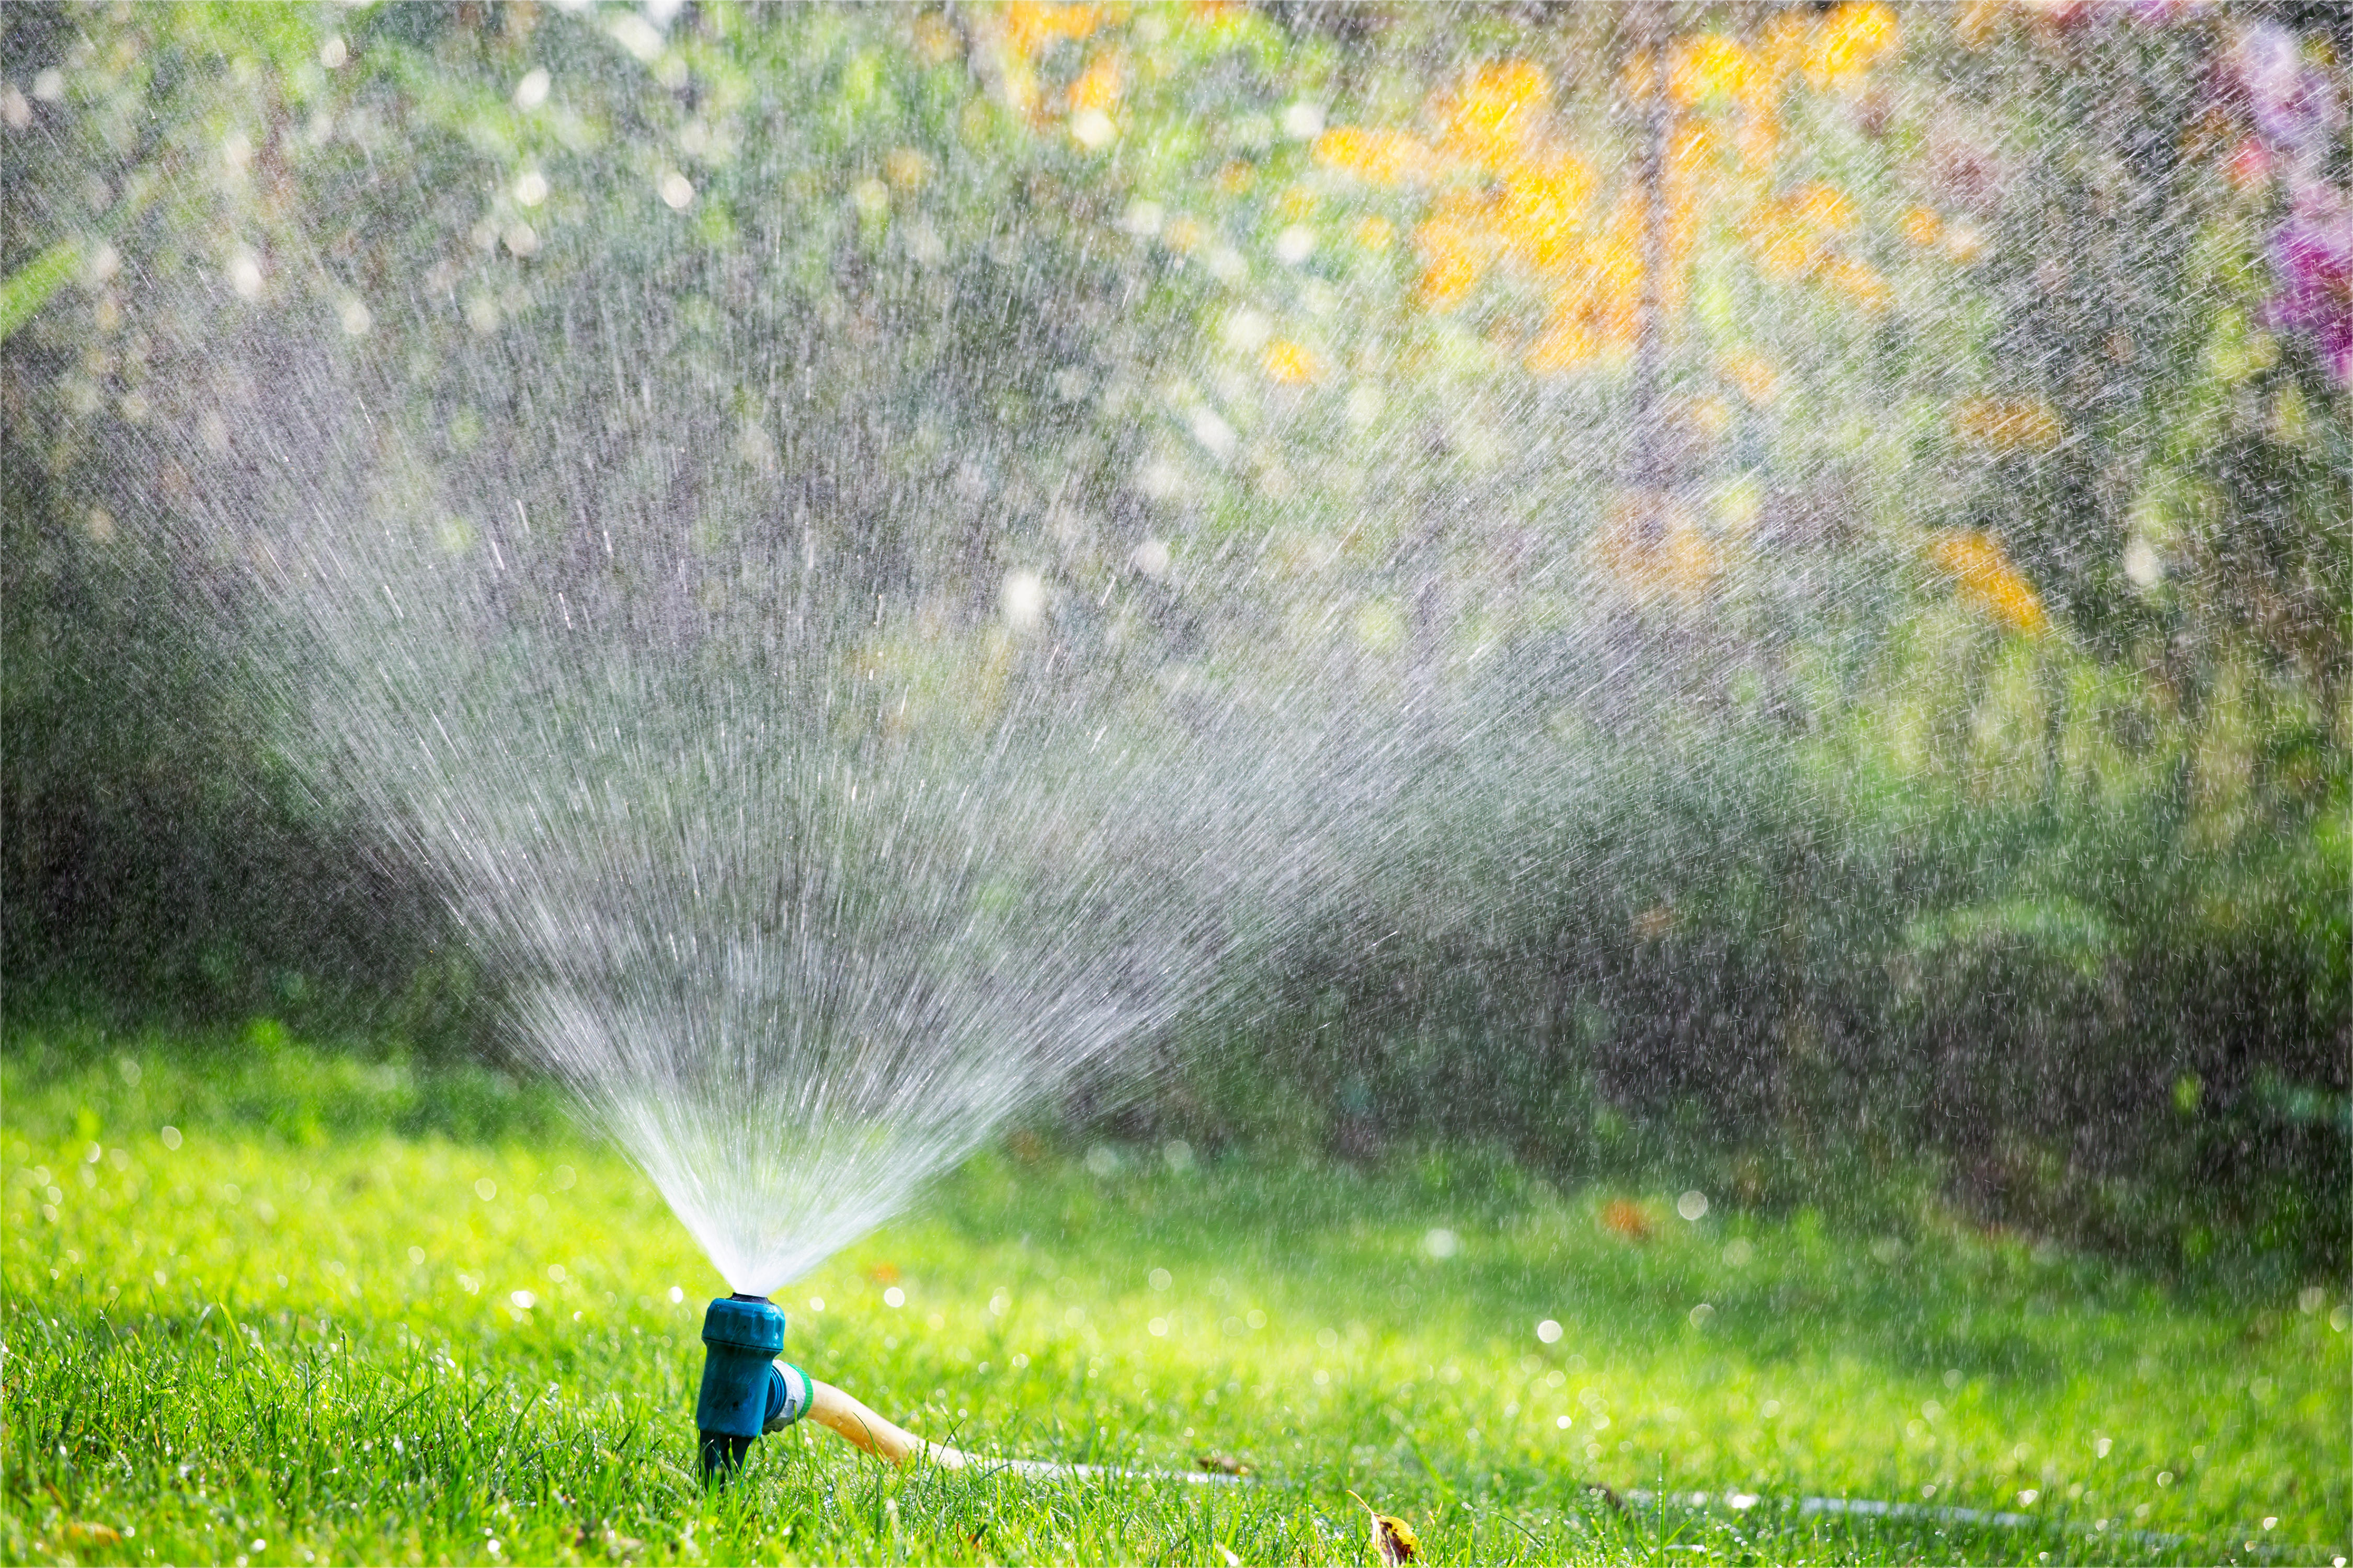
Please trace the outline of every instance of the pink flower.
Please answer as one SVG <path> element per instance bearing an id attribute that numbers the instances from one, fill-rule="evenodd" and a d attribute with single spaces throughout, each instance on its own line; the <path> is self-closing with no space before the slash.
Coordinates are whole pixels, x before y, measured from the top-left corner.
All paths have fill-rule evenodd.
<path id="1" fill-rule="evenodd" d="M 2273 151 L 2301 165 L 2317 164 L 2345 119 L 2333 85 L 2325 71 L 2306 61 L 2296 36 L 2283 26 L 2267 23 L 2251 26 L 2242 34 L 2232 54 L 2232 73 L 2244 95 L 2257 133 Z"/>
<path id="2" fill-rule="evenodd" d="M 2309 334 L 2327 371 L 2340 385 L 2353 386 L 2353 209 L 2340 194 L 2312 186 L 2298 195 L 2294 213 L 2274 236 L 2269 248 L 2278 289 L 2269 303 L 2268 315 L 2273 327 Z"/>

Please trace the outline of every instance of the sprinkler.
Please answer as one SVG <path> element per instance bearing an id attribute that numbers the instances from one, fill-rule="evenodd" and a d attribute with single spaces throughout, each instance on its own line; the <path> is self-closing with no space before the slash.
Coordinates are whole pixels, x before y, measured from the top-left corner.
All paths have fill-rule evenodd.
<path id="1" fill-rule="evenodd" d="M 710 1301 L 702 1333 L 707 1353 L 696 1410 L 702 1470 L 706 1479 L 724 1480 L 740 1466 L 753 1440 L 764 1433 L 781 1430 L 807 1414 L 815 1402 L 813 1381 L 800 1369 L 775 1359 L 782 1352 L 786 1319 L 765 1297 L 737 1294 Z"/>
<path id="2" fill-rule="evenodd" d="M 1041 1477 L 1070 1477 L 1139 1473 L 1037 1461 L 978 1459 L 952 1446 L 928 1441 L 896 1426 L 840 1389 L 812 1378 L 798 1367 L 775 1360 L 783 1346 L 786 1318 L 765 1297 L 739 1293 L 710 1301 L 702 1331 L 707 1355 L 697 1406 L 701 1467 L 704 1479 L 724 1485 L 741 1465 L 754 1439 L 810 1416 L 859 1448 L 895 1467 L 919 1460 L 951 1470 L 983 1462 L 997 1471 Z M 1160 1478 L 1193 1482 L 1231 1480 L 1230 1476 L 1179 1473 Z"/>
<path id="3" fill-rule="evenodd" d="M 865 1451 L 895 1465 L 921 1455 L 944 1468 L 962 1468 L 967 1458 L 951 1447 L 928 1442 L 895 1426 L 839 1389 L 815 1380 L 800 1368 L 775 1360 L 782 1349 L 787 1320 L 767 1298 L 740 1293 L 711 1300 L 702 1331 L 707 1356 L 696 1409 L 702 1473 L 723 1484 L 739 1468 L 754 1440 L 810 1415 Z"/>

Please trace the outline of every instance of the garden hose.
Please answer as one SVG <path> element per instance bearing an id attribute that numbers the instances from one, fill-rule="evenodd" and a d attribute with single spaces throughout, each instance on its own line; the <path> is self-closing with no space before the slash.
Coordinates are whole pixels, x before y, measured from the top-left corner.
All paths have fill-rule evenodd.
<path id="1" fill-rule="evenodd" d="M 1083 1476 L 1124 1473 L 1103 1467 L 981 1458 L 919 1436 L 886 1419 L 847 1393 L 811 1377 L 798 1367 L 775 1360 L 783 1348 L 786 1316 L 765 1298 L 739 1294 L 712 1300 L 702 1329 L 706 1358 L 696 1412 L 703 1478 L 723 1485 L 741 1466 L 754 1439 L 809 1417 L 884 1462 L 899 1466 L 919 1458 L 945 1469 L 962 1469 L 973 1465 L 1032 1476 Z M 1161 1477 L 1190 1482 L 1234 1480 L 1234 1476 L 1174 1473 Z"/>

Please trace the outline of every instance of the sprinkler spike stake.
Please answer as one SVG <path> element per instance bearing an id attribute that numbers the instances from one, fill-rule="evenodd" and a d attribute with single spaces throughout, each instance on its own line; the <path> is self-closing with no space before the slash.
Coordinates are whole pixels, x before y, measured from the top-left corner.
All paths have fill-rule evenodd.
<path id="1" fill-rule="evenodd" d="M 706 1358 L 696 1409 L 701 1467 L 704 1478 L 724 1483 L 743 1462 L 752 1442 L 764 1432 L 778 1431 L 807 1415 L 814 1400 L 812 1381 L 798 1368 L 775 1361 L 782 1348 L 787 1320 L 765 1297 L 739 1294 L 711 1300 L 702 1331 Z"/>

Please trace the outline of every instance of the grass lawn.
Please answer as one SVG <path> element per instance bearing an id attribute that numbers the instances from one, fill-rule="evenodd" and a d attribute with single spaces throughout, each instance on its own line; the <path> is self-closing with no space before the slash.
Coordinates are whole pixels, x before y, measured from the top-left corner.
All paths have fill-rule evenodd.
<path id="1" fill-rule="evenodd" d="M 991 1452 L 1194 1473 L 1206 1456 L 1248 1466 L 1240 1483 L 887 1471 L 814 1429 L 765 1440 L 736 1487 L 707 1494 L 691 1475 L 700 1311 L 723 1286 L 633 1167 L 572 1128 L 545 1092 L 310 1052 L 264 1033 L 249 1045 L 15 1033 L 0 1066 L 5 1451 L 0 1556 L 12 1562 L 1370 1561 L 1362 1497 L 1411 1522 L 1431 1559 L 1466 1561 L 2344 1561 L 2353 1505 L 2347 1304 L 2313 1289 L 2257 1301 L 2168 1290 L 2124 1270 L 1924 1215 L 1898 1236 L 1844 1236 L 1810 1214 L 1678 1215 L 1672 1192 L 1556 1192 L 1502 1165 L 1425 1157 L 1372 1174 L 1124 1150 L 1080 1161 L 1021 1139 L 957 1172 L 913 1213 L 783 1293 L 792 1358 L 920 1431 Z M 1805 1499 L 1902 1501 L 1911 1514 L 1844 1512 Z M 2028 1516 L 2018 1525 L 1966 1521 L 1954 1508 Z"/>

